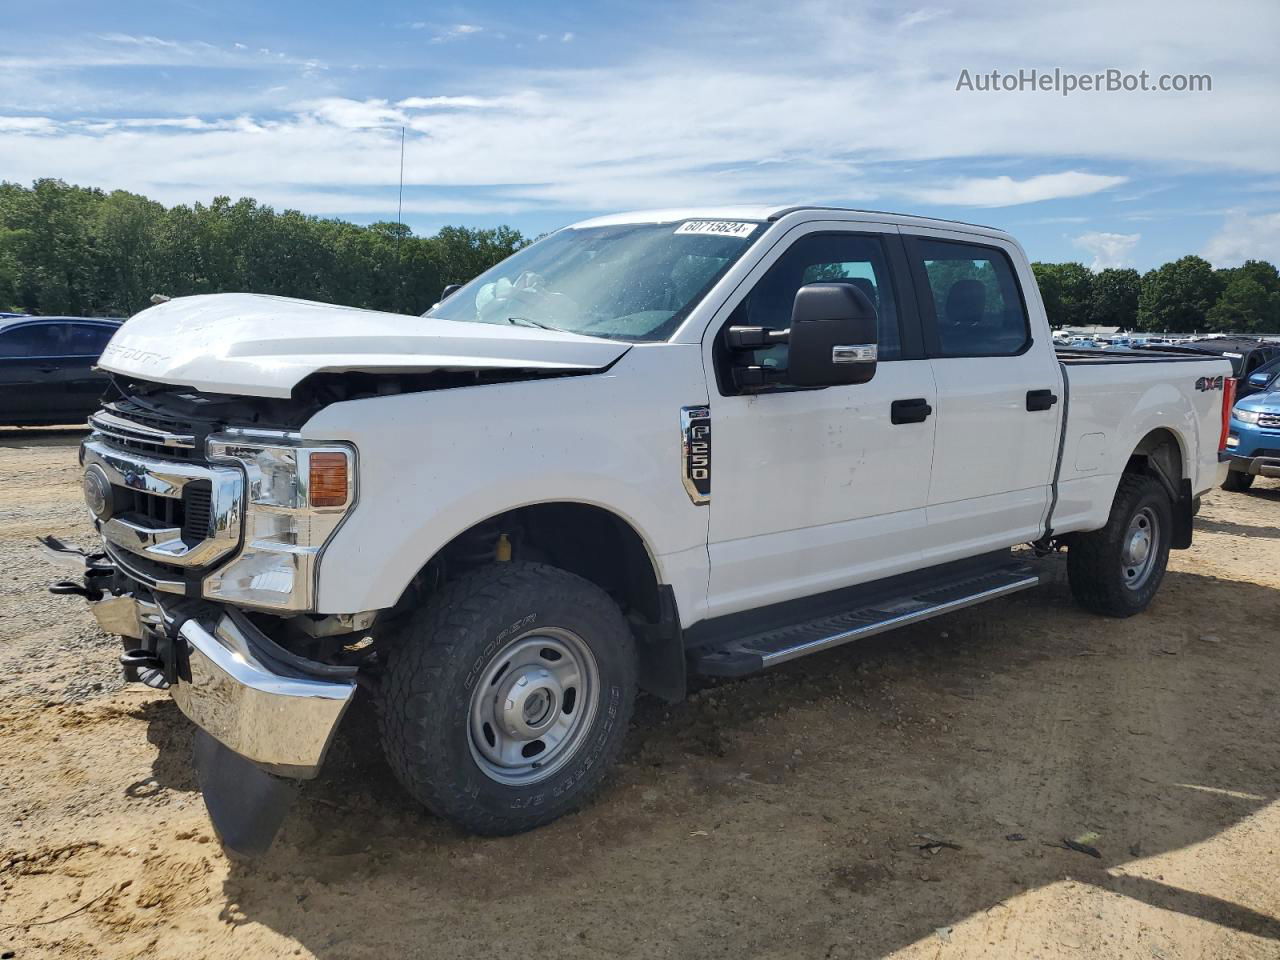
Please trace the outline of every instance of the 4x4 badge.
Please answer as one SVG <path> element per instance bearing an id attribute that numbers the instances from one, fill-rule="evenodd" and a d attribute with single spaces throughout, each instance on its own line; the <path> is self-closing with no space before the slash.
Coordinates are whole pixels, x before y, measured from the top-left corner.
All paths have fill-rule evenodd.
<path id="1" fill-rule="evenodd" d="M 1195 389 L 1199 391 L 1222 390 L 1224 387 L 1224 377 L 1220 375 L 1215 377 L 1200 377 L 1195 384 Z"/>
<path id="2" fill-rule="evenodd" d="M 705 405 L 683 407 L 680 412 L 683 483 L 692 502 L 696 504 L 706 504 L 710 501 L 711 479 L 711 435 L 710 408 Z"/>

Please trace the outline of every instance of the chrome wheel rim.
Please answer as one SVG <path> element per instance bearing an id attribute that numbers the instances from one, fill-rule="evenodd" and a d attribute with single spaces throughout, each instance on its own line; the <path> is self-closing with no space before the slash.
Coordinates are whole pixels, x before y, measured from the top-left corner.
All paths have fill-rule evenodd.
<path id="1" fill-rule="evenodd" d="M 1124 536 L 1121 555 L 1121 570 L 1126 587 L 1135 590 L 1140 589 L 1148 582 L 1155 568 L 1159 552 L 1161 532 L 1157 515 L 1150 507 L 1144 507 L 1133 516 Z"/>
<path id="2" fill-rule="evenodd" d="M 495 654 L 483 670 L 471 695 L 468 736 L 473 757 L 484 775 L 502 784 L 522 786 L 548 779 L 570 761 L 589 734 L 596 709 L 600 677 L 596 659 L 583 639 L 568 629 L 545 627 L 523 633 Z"/>

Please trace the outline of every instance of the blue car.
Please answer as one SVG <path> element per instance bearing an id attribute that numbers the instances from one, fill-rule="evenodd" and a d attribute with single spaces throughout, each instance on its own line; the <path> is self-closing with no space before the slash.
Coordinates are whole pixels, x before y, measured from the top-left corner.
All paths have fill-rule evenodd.
<path id="1" fill-rule="evenodd" d="M 1253 394 L 1237 402 L 1232 409 L 1227 442 L 1227 451 L 1231 456 L 1229 473 L 1223 484 L 1223 489 L 1239 492 L 1248 491 L 1256 476 L 1280 478 L 1280 391 Z"/>

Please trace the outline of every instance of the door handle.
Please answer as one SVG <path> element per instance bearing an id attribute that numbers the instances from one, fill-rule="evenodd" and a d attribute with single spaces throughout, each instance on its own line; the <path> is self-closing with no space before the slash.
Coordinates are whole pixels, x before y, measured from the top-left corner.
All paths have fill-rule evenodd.
<path id="1" fill-rule="evenodd" d="M 1026 395 L 1026 411 L 1041 411 L 1050 409 L 1057 403 L 1058 397 L 1049 389 L 1029 390 Z"/>
<path id="2" fill-rule="evenodd" d="M 925 398 L 914 398 L 892 401 L 891 406 L 891 421 L 894 425 L 924 422 L 932 412 L 932 408 Z"/>

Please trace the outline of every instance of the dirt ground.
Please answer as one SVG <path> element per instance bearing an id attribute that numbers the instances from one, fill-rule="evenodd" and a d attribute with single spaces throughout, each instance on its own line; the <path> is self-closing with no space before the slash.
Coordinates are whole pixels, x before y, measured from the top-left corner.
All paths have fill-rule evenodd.
<path id="1" fill-rule="evenodd" d="M 250 865 L 227 860 L 213 836 L 189 766 L 191 728 L 165 695 L 118 683 L 115 642 L 99 635 L 81 600 L 44 594 L 52 575 L 31 543 L 42 532 L 86 540 L 72 430 L 0 433 L 0 958 L 441 957 L 671 958 L 1280 957 L 1280 482 L 1260 481 L 1251 495 L 1216 492 L 1204 501 L 1193 550 L 1178 553 L 1152 610 L 1127 622 L 1091 617 L 1071 605 L 1062 560 L 1051 561 L 1046 586 L 757 677 L 704 689 L 678 708 L 642 701 L 623 766 L 590 808 L 534 833 L 502 840 L 466 837 L 415 807 L 390 777 L 366 712 L 350 716 L 321 779 L 304 786 L 271 853 Z M 1061 846 L 1064 838 L 1096 847 L 1099 858 Z"/>

